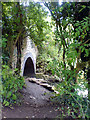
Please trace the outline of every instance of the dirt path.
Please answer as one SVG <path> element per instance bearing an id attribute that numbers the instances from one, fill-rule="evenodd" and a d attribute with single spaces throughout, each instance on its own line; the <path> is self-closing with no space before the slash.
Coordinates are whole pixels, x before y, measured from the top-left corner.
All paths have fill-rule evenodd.
<path id="1" fill-rule="evenodd" d="M 55 118 L 60 114 L 58 110 L 57 112 L 57 107 L 53 106 L 47 106 L 49 105 L 41 107 L 26 106 L 25 105 L 23 106 L 17 107 L 19 106 L 14 107 L 14 109 L 13 110 L 9 108 L 4 108 L 3 113 L 3 118 Z"/>
<path id="2" fill-rule="evenodd" d="M 13 109 L 7 108 L 9 107 L 4 107 L 2 116 L 4 117 L 2 118 L 55 118 L 60 115 L 60 111 L 58 109 L 59 106 L 50 100 L 50 97 L 53 96 L 52 92 L 51 92 L 43 87 L 35 83 L 32 83 L 27 80 L 26 81 L 26 88 L 23 88 L 22 95 L 23 93 L 23 101 L 21 106 L 14 106 Z"/>
<path id="3" fill-rule="evenodd" d="M 52 93 L 48 90 L 41 86 L 36 84 L 37 83 L 32 83 L 27 80 L 26 81 L 26 88 L 23 89 L 24 101 L 29 103 L 30 104 L 38 106 L 42 106 L 46 104 L 47 104 L 47 102 L 51 101 L 49 99 L 51 95 L 52 97 Z"/>

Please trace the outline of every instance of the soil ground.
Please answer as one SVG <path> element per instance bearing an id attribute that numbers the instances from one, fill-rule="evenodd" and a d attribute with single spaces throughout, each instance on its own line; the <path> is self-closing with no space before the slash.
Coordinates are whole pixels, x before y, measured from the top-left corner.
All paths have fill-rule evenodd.
<path id="1" fill-rule="evenodd" d="M 18 105 L 12 107 L 12 109 L 8 107 L 4 107 L 2 111 L 2 117 L 5 118 L 31 118 L 31 119 L 34 118 L 57 118 L 60 114 L 61 110 L 60 112 L 59 106 L 58 104 L 52 101 L 51 101 L 50 97 L 53 96 L 52 92 L 41 86 L 35 83 L 32 83 L 27 80 L 26 81 L 26 86 L 27 87 L 23 88 L 22 93 L 23 96 L 22 103 L 20 106 L 16 106 Z"/>

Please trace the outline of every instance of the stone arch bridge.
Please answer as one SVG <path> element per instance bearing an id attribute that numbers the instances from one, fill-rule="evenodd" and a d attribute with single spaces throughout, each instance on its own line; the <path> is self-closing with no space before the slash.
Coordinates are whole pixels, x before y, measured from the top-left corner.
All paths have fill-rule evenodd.
<path id="1" fill-rule="evenodd" d="M 21 74 L 20 72 L 21 76 L 29 76 L 30 77 L 35 75 L 36 71 L 36 59 L 38 52 L 37 48 L 30 38 L 28 37 L 24 39 L 23 42 L 21 53 L 22 53 L 21 56 Z M 17 49 L 16 48 L 14 49 L 13 58 L 12 67 L 15 68 L 16 67 L 17 57 Z"/>

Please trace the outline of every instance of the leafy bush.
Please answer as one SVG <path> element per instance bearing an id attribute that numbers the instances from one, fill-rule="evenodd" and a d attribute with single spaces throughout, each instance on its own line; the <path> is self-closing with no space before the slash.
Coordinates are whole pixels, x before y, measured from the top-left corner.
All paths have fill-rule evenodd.
<path id="1" fill-rule="evenodd" d="M 68 81 L 64 80 L 64 81 L 59 84 L 58 83 L 56 90 L 60 93 L 55 95 L 58 97 L 56 97 L 59 102 L 62 106 L 61 108 L 62 112 L 62 116 L 64 117 L 71 116 L 74 118 L 89 118 L 89 113 L 88 111 L 90 110 L 89 107 L 89 103 L 88 96 L 84 96 L 83 94 L 78 94 L 80 90 L 81 91 L 84 93 L 86 89 L 85 84 L 86 84 L 88 83 L 84 83 L 85 81 L 83 82 L 83 86 L 80 85 L 82 84 L 75 84 L 73 87 L 71 84 L 71 80 Z M 73 89 L 73 93 L 72 91 Z"/>
<path id="2" fill-rule="evenodd" d="M 19 92 L 18 91 L 23 88 L 23 87 L 25 83 L 24 78 L 20 76 L 15 74 L 15 73 L 17 70 L 18 69 L 13 70 L 11 69 L 6 65 L 2 65 L 2 89 L 3 87 L 2 96 L 2 101 L 3 105 L 8 106 L 13 104 L 16 103 L 19 96 Z"/>

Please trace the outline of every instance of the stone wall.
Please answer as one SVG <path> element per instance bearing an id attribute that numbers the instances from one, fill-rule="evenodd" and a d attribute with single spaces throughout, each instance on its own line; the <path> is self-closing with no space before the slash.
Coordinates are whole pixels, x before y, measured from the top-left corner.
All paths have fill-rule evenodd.
<path id="1" fill-rule="evenodd" d="M 24 69 L 26 60 L 30 57 L 32 60 L 34 67 L 35 73 L 36 71 L 36 58 L 38 54 L 38 52 L 37 48 L 30 38 L 28 37 L 24 39 L 23 42 L 22 48 L 21 61 L 21 73 L 20 73 L 22 77 L 23 75 Z M 15 47 L 13 55 L 13 62 L 12 65 L 14 69 L 16 67 L 17 57 L 17 50 Z"/>

